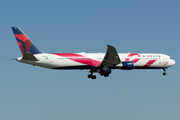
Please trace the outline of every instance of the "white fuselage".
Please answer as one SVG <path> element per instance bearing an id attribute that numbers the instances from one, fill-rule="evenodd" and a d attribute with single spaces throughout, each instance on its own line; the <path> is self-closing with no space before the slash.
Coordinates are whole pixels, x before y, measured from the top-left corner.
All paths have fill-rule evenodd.
<path id="1" fill-rule="evenodd" d="M 33 55 L 40 61 L 36 61 L 26 60 L 22 59 L 22 57 L 17 58 L 17 61 L 37 66 L 53 69 L 83 69 L 98 68 L 98 64 L 99 66 L 104 58 L 105 54 L 106 53 L 85 53 L 81 52 L 83 53 L 47 53 L 37 54 Z M 134 62 L 135 69 L 161 69 L 169 67 L 175 64 L 175 61 L 169 57 L 170 56 L 164 54 L 138 53 L 118 53 L 118 54 L 120 57 L 121 62 L 126 61 L 130 61 Z M 120 69 L 122 68 L 121 65 L 116 64 L 118 65 L 114 66 L 108 66 L 112 69 Z"/>

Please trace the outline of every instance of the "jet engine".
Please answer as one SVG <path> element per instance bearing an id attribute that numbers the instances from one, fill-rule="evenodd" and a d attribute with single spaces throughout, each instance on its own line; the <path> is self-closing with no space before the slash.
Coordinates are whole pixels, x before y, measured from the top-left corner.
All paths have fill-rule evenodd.
<path id="1" fill-rule="evenodd" d="M 121 63 L 116 65 L 115 67 L 126 70 L 129 70 L 134 69 L 135 65 L 134 66 L 134 62 L 130 61 L 124 61 Z"/>

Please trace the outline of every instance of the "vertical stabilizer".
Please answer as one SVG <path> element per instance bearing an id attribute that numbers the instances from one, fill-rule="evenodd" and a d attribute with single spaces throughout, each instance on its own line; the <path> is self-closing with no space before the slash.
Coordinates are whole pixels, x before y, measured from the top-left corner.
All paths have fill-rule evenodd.
<path id="1" fill-rule="evenodd" d="M 20 28 L 16 27 L 12 27 L 12 29 L 14 33 L 15 39 L 16 37 L 17 42 L 22 54 L 23 55 L 28 52 L 32 53 L 33 54 L 38 54 L 43 52 L 28 38 L 23 32 Z"/>

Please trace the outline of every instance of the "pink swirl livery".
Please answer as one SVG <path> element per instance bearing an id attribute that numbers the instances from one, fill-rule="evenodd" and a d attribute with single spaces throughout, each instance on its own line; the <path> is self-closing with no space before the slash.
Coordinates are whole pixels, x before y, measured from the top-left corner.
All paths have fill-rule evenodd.
<path id="1" fill-rule="evenodd" d="M 81 55 L 74 53 L 52 53 L 52 54 L 63 57 L 76 62 L 79 63 L 87 65 L 96 67 L 101 64 L 101 62 L 96 60 L 91 59 Z"/>

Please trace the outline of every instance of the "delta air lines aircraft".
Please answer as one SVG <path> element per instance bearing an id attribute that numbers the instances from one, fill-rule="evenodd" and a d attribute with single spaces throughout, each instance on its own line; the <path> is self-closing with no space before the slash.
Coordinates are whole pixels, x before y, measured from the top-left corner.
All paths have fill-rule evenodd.
<path id="1" fill-rule="evenodd" d="M 88 78 L 95 79 L 96 79 L 96 76 L 92 74 L 96 72 L 99 73 L 101 76 L 108 77 L 109 75 L 112 71 L 112 69 L 121 69 L 125 70 L 140 69 L 162 69 L 164 70 L 163 75 L 166 75 L 166 69 L 171 66 L 175 64 L 175 61 L 169 56 L 164 54 L 144 53 L 117 53 L 117 52 L 114 46 L 108 45 L 106 46 L 108 47 L 106 53 L 83 53 L 85 52 L 77 53 L 45 53 L 40 50 L 18 27 L 12 27 L 14 34 L 20 49 L 23 56 L 16 59 L 19 63 L 20 62 L 33 65 L 33 66 L 37 66 L 46 68 L 62 70 L 69 69 L 89 69 L 90 75 L 89 73 Z"/>

